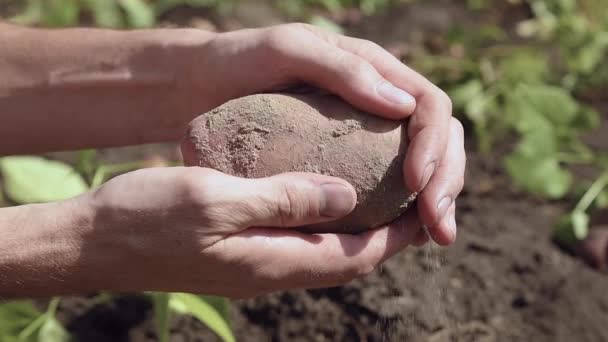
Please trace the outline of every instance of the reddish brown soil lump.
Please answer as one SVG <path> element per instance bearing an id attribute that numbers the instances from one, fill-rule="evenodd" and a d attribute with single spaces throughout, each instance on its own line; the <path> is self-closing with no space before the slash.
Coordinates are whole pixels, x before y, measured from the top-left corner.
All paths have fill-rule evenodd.
<path id="1" fill-rule="evenodd" d="M 408 204 L 408 196 L 404 183 L 402 168 L 407 142 L 405 126 L 401 122 L 384 119 L 361 112 L 336 97 L 318 94 L 296 95 L 274 94 L 262 94 L 249 96 L 231 101 L 193 120 L 181 148 L 186 165 L 208 167 L 233 175 L 250 178 L 265 177 L 285 172 L 297 171 L 314 172 L 343 178 L 351 183 L 357 192 L 358 202 L 353 212 L 343 219 L 329 223 L 310 226 L 304 229 L 311 232 L 360 232 L 392 221 L 404 212 Z"/>

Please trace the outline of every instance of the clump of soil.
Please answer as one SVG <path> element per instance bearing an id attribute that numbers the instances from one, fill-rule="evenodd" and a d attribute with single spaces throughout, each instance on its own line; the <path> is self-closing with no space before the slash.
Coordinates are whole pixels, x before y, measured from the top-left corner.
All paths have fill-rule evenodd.
<path id="1" fill-rule="evenodd" d="M 335 96 L 315 93 L 303 95 L 267 94 L 255 95 L 231 101 L 201 116 L 193 121 L 182 148 L 185 164 L 209 167 L 230 174 L 243 177 L 265 177 L 292 171 L 319 173 L 343 178 L 353 184 L 358 196 L 358 202 L 354 211 L 342 220 L 307 227 L 306 231 L 323 232 L 358 232 L 383 225 L 399 217 L 413 200 L 407 193 L 404 183 L 402 167 L 408 143 L 403 122 L 384 119 L 359 111 Z"/>

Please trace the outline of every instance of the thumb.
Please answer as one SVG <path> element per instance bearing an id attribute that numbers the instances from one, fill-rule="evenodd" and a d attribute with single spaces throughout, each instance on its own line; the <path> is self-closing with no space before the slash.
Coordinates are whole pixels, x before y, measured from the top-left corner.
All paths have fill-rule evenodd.
<path id="1" fill-rule="evenodd" d="M 353 187 L 347 182 L 338 178 L 311 173 L 297 173 L 293 172 L 260 179 L 240 179 L 244 184 L 239 187 L 231 187 L 240 193 L 241 199 L 240 204 L 244 209 L 239 214 L 242 220 L 241 225 L 248 227 L 293 227 L 334 220 L 343 217 L 352 211 L 356 204 L 356 193 Z"/>

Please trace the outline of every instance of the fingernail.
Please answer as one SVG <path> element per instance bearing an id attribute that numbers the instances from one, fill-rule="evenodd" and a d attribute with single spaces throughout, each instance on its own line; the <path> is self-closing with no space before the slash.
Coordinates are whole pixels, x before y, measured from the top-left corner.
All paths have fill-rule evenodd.
<path id="1" fill-rule="evenodd" d="M 451 197 L 447 196 L 442 198 L 439 202 L 437 206 L 438 212 L 438 218 L 437 216 L 436 222 L 440 222 L 445 216 L 452 202 L 452 201 Z"/>
<path id="2" fill-rule="evenodd" d="M 355 200 L 351 189 L 341 184 L 331 183 L 327 183 L 320 186 L 323 193 L 323 199 L 321 200 L 320 215 L 327 217 L 343 217 L 351 211 L 355 205 Z"/>
<path id="3" fill-rule="evenodd" d="M 396 104 L 400 104 L 402 105 L 409 104 L 415 101 L 414 97 L 405 91 L 396 87 L 388 81 L 384 81 L 378 86 L 377 90 L 378 94 L 379 94 L 387 100 Z"/>
<path id="4" fill-rule="evenodd" d="M 430 180 L 431 177 L 435 170 L 436 163 L 435 162 L 431 162 L 425 167 L 423 175 L 419 189 L 420 190 L 424 189 Z"/>

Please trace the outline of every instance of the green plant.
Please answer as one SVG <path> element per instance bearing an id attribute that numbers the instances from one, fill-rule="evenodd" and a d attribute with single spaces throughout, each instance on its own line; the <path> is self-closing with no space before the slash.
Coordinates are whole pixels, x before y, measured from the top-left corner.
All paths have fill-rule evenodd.
<path id="1" fill-rule="evenodd" d="M 21 204 L 57 201 L 67 199 L 99 186 L 112 175 L 129 171 L 146 166 L 144 161 L 107 165 L 99 163 L 94 150 L 80 151 L 76 169 L 61 162 L 33 156 L 5 157 L 0 158 L 0 172 L 3 178 L 4 189 L 8 198 L 14 203 Z M 0 341 L 67 342 L 70 338 L 69 334 L 54 317 L 61 298 L 56 297 L 51 299 L 46 312 L 39 312 L 31 301 L 8 302 L 0 305 Z M 205 324 L 226 342 L 236 341 L 229 326 L 228 311 L 228 301 L 223 298 L 198 296 L 178 293 L 152 293 L 150 296 L 154 305 L 159 338 L 163 342 L 168 341 L 169 320 L 171 312 L 191 315 Z M 100 296 L 100 302 L 111 299 L 110 294 L 104 293 Z M 85 179 L 91 180 L 88 185 Z"/>
<path id="2" fill-rule="evenodd" d="M 464 47 L 465 56 L 426 56 L 420 64 L 422 69 L 450 91 L 456 110 L 463 113 L 472 124 L 479 150 L 487 154 L 492 153 L 495 142 L 516 137 L 515 148 L 506 155 L 501 155 L 507 172 L 521 189 L 551 199 L 560 199 L 582 187 L 584 194 L 575 208 L 561 219 L 556 228 L 556 239 L 570 245 L 586 236 L 592 203 L 599 205 L 607 202 L 606 179 L 606 153 L 590 149 L 580 138 L 583 134 L 599 127 L 600 118 L 597 112 L 579 101 L 578 96 L 590 86 L 608 82 L 608 66 L 602 62 L 608 52 L 608 6 L 605 0 L 529 0 L 529 4 L 534 17 L 518 24 L 517 31 L 526 41 L 516 44 L 511 43 L 500 30 L 483 28 L 474 32 L 454 30 L 449 38 L 449 44 Z M 570 166 L 580 164 L 590 166 L 603 172 L 592 185 L 586 185 L 574 178 Z"/>
<path id="3" fill-rule="evenodd" d="M 219 0 L 115 0 L 111 1 L 105 0 L 26 0 L 22 5 L 23 7 L 19 14 L 10 20 L 21 24 L 60 27 L 74 26 L 80 23 L 83 14 L 90 16 L 95 26 L 113 28 L 140 28 L 151 27 L 155 25 L 160 15 L 180 5 L 185 5 L 195 7 L 212 7 L 222 10 L 229 8 L 234 0 L 223 1 Z"/>
<path id="4" fill-rule="evenodd" d="M 367 15 L 372 14 L 379 10 L 383 9 L 397 2 L 394 0 L 274 0 L 276 5 L 292 17 L 304 17 L 314 8 L 321 8 L 333 12 L 344 10 L 346 8 L 357 8 Z"/>

